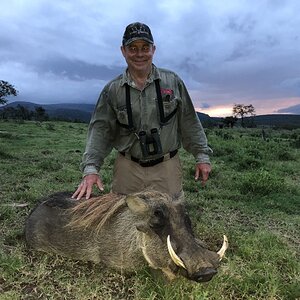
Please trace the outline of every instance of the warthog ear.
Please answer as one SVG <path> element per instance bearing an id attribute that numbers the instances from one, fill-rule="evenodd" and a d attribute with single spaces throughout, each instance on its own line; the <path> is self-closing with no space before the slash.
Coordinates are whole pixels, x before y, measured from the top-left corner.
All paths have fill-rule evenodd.
<path id="1" fill-rule="evenodd" d="M 137 214 L 142 214 L 148 211 L 149 209 L 149 207 L 145 200 L 139 197 L 131 195 L 128 195 L 125 200 L 128 206 L 131 211 Z"/>

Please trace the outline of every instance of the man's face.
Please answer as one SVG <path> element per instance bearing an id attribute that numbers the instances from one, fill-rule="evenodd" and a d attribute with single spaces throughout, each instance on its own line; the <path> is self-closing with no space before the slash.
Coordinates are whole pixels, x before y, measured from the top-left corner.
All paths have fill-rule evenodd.
<path id="1" fill-rule="evenodd" d="M 126 46 L 122 46 L 121 49 L 123 55 L 128 65 L 129 71 L 138 72 L 142 72 L 149 73 L 151 69 L 153 57 L 155 50 L 155 46 L 143 40 L 137 40 L 133 42 Z"/>

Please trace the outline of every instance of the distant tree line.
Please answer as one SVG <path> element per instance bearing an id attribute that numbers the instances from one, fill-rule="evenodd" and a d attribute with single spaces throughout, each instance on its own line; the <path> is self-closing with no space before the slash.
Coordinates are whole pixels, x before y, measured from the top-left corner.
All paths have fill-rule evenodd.
<path id="1" fill-rule="evenodd" d="M 32 111 L 21 105 L 17 105 L 17 107 L 8 107 L 0 108 L 0 119 L 7 119 L 26 120 L 45 121 L 49 120 L 49 117 L 44 108 L 40 106 L 36 107 L 34 111 Z M 0 80 L 0 104 L 4 105 L 9 101 L 5 98 L 8 96 L 17 96 L 18 92 L 14 86 L 8 82 L 3 80 Z"/>
<path id="2" fill-rule="evenodd" d="M 0 119 L 4 119 L 27 120 L 33 120 L 41 122 L 43 121 L 47 121 L 49 120 L 49 116 L 46 112 L 44 108 L 40 106 L 35 107 L 35 108 L 34 112 L 21 105 L 17 105 L 16 107 L 7 107 L 0 109 Z"/>

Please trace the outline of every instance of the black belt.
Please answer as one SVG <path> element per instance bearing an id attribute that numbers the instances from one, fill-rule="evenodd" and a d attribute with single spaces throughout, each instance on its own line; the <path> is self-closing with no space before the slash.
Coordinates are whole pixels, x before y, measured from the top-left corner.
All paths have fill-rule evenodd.
<path id="1" fill-rule="evenodd" d="M 159 158 L 146 161 L 141 161 L 141 160 L 137 158 L 132 156 L 128 156 L 129 159 L 139 164 L 140 166 L 145 167 L 149 167 L 154 166 L 168 159 L 165 159 L 167 156 L 169 160 L 170 159 L 176 155 L 178 151 L 179 150 L 175 150 L 168 153 L 168 154 L 163 156 Z M 127 157 L 125 152 L 118 152 L 125 157 Z"/>

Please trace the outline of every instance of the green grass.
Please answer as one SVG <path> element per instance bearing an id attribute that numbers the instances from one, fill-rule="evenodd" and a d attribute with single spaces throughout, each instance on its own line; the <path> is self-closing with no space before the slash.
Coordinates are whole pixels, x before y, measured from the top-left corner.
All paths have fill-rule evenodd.
<path id="1" fill-rule="evenodd" d="M 0 121 L 0 300 L 9 299 L 86 299 L 183 300 L 190 299 L 195 300 L 284 299 L 289 300 L 300 299 L 299 281 L 300 277 L 299 250 L 300 236 L 300 164 L 299 129 L 293 131 L 268 129 L 267 141 L 262 140 L 260 129 L 207 129 L 208 140 L 214 151 L 212 159 L 213 170 L 206 186 L 202 188 L 198 182 L 194 182 L 194 162 L 192 157 L 182 150 L 180 151 L 184 172 L 184 189 L 186 197 L 186 204 L 197 236 L 207 243 L 212 250 L 217 250 L 221 243 L 223 233 L 228 236 L 230 246 L 217 276 L 207 283 L 199 284 L 181 278 L 170 283 L 147 268 L 130 275 L 106 269 L 99 265 L 71 260 L 55 255 L 39 253 L 27 248 L 23 238 L 24 221 L 31 210 L 41 198 L 54 192 L 66 190 L 74 191 L 81 178 L 79 167 L 85 144 L 87 125 L 78 123 L 51 122 L 39 123 L 31 122 L 17 123 Z M 115 152 L 106 159 L 102 174 L 106 192 L 110 190 L 110 181 Z"/>

